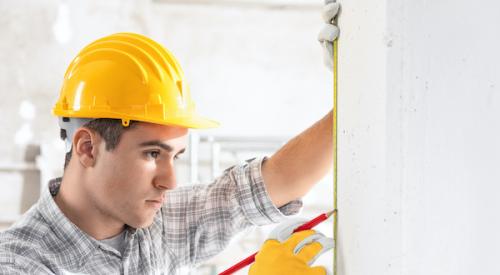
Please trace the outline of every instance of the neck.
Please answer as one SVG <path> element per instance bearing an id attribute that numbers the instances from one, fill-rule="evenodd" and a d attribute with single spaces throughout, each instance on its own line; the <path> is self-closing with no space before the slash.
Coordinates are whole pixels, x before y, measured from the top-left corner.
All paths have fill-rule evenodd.
<path id="1" fill-rule="evenodd" d="M 64 174 L 59 191 L 55 197 L 55 202 L 60 209 L 69 220 L 86 233 L 97 240 L 106 239 L 117 235 L 124 230 L 124 223 L 114 218 L 103 212 L 93 199 L 85 187 L 89 180 L 84 173 L 79 173 L 75 171 L 68 166 Z"/>

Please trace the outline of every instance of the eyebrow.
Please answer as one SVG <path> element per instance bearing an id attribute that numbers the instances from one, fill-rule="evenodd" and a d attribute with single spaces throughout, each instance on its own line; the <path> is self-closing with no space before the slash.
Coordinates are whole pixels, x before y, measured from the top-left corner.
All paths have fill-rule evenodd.
<path id="1" fill-rule="evenodd" d="M 170 153 L 174 151 L 173 147 L 165 143 L 161 142 L 157 140 L 152 140 L 154 141 L 149 141 L 143 142 L 139 144 L 140 147 L 155 146 L 159 147 L 165 150 Z M 185 152 L 186 148 L 182 148 L 177 154 L 181 154 Z"/>

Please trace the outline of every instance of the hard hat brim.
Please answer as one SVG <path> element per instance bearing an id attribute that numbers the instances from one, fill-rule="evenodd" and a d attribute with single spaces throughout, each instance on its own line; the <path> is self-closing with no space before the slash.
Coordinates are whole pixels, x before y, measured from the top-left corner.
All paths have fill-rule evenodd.
<path id="1" fill-rule="evenodd" d="M 217 122 L 213 120 L 199 116 L 190 116 L 192 117 L 169 118 L 168 120 L 162 121 L 145 121 L 169 126 L 178 126 L 186 128 L 197 129 L 205 129 L 216 128 L 220 126 L 221 125 Z"/>
<path id="2" fill-rule="evenodd" d="M 107 112 L 102 112 L 97 114 L 93 113 L 80 112 L 67 112 L 63 113 L 59 110 L 53 108 L 52 113 L 57 116 L 63 117 L 86 118 L 91 118 L 95 119 L 99 118 L 120 119 L 123 121 L 134 121 L 151 123 L 169 126 L 175 126 L 193 129 L 205 129 L 216 128 L 220 126 L 219 122 L 197 115 L 191 115 L 187 117 L 170 117 L 166 119 L 155 119 L 150 117 L 136 116 L 128 116 L 124 114 L 119 113 Z"/>

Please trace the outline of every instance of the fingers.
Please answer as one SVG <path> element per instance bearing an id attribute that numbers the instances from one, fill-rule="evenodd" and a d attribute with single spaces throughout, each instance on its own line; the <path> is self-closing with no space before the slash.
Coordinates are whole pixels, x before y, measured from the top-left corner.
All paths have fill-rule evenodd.
<path id="1" fill-rule="evenodd" d="M 339 33 L 339 28 L 336 26 L 329 24 L 325 24 L 322 28 L 318 35 L 318 40 L 321 42 L 326 42 L 324 41 L 333 42 L 338 37 Z"/>
<path id="2" fill-rule="evenodd" d="M 315 262 L 316 259 L 326 252 L 330 250 L 334 247 L 334 242 L 332 238 L 329 238 L 320 233 L 316 233 L 311 235 L 304 239 L 295 247 L 294 252 L 297 256 L 310 265 Z"/>
<path id="3" fill-rule="evenodd" d="M 332 24 L 333 23 L 335 18 L 338 13 L 340 6 L 340 4 L 338 3 L 333 2 L 333 3 L 326 4 L 323 9 L 322 15 L 324 22 L 328 24 Z"/>
<path id="4" fill-rule="evenodd" d="M 321 244 L 317 242 L 311 242 L 313 243 L 309 243 L 296 252 L 296 256 L 304 262 L 308 264 L 314 262 L 314 261 L 317 257 L 317 255 L 323 248 Z"/>
<path id="5" fill-rule="evenodd" d="M 324 49 L 323 50 L 323 54 L 324 64 L 331 70 L 333 70 L 333 42 L 338 38 L 339 34 L 339 29 L 336 25 L 336 17 L 338 16 L 340 9 L 340 4 L 335 2 L 334 0 L 325 0 L 325 5 L 322 13 L 322 17 L 325 23 L 318 35 L 318 39 Z"/>
<path id="6" fill-rule="evenodd" d="M 283 242 L 288 239 L 296 228 L 307 222 L 307 220 L 300 218 L 294 218 L 296 219 L 291 219 L 284 222 L 279 225 L 269 234 L 268 239 L 274 239 Z"/>
<path id="7" fill-rule="evenodd" d="M 292 253 L 293 253 L 296 247 L 306 239 L 311 236 L 316 234 L 317 233 L 313 230 L 306 230 L 294 233 L 284 242 L 283 243 L 286 248 L 286 250 L 291 252 Z"/>
<path id="8" fill-rule="evenodd" d="M 331 71 L 333 68 L 333 41 L 336 40 L 339 34 L 339 30 L 338 27 L 330 24 L 325 24 L 322 29 L 318 35 L 318 39 L 320 42 L 323 48 L 323 55 L 324 63 Z"/>

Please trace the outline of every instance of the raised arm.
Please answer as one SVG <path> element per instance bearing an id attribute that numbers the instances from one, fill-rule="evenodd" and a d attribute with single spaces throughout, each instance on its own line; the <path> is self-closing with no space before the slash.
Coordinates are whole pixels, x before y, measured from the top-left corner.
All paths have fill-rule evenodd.
<path id="1" fill-rule="evenodd" d="M 306 194 L 313 186 L 329 172 L 332 167 L 333 161 L 333 113 L 331 110 L 327 115 L 307 129 L 289 141 L 271 157 L 262 164 L 262 173 L 265 185 L 273 203 L 278 207 L 283 205 Z"/>
<path id="2" fill-rule="evenodd" d="M 268 160 L 263 163 L 262 172 L 265 184 L 272 201 L 278 207 L 303 196 L 332 168 L 333 160 L 333 111 L 330 111 L 327 115 L 309 128 L 291 140 L 286 144 Z M 336 24 L 336 18 L 340 9 L 340 5 L 332 0 L 327 0 L 323 10 L 323 16 L 324 24 L 318 36 L 318 40 L 322 46 L 325 62 L 328 68 L 332 70 L 333 64 L 333 41 L 336 40 L 339 34 L 339 30 Z"/>

